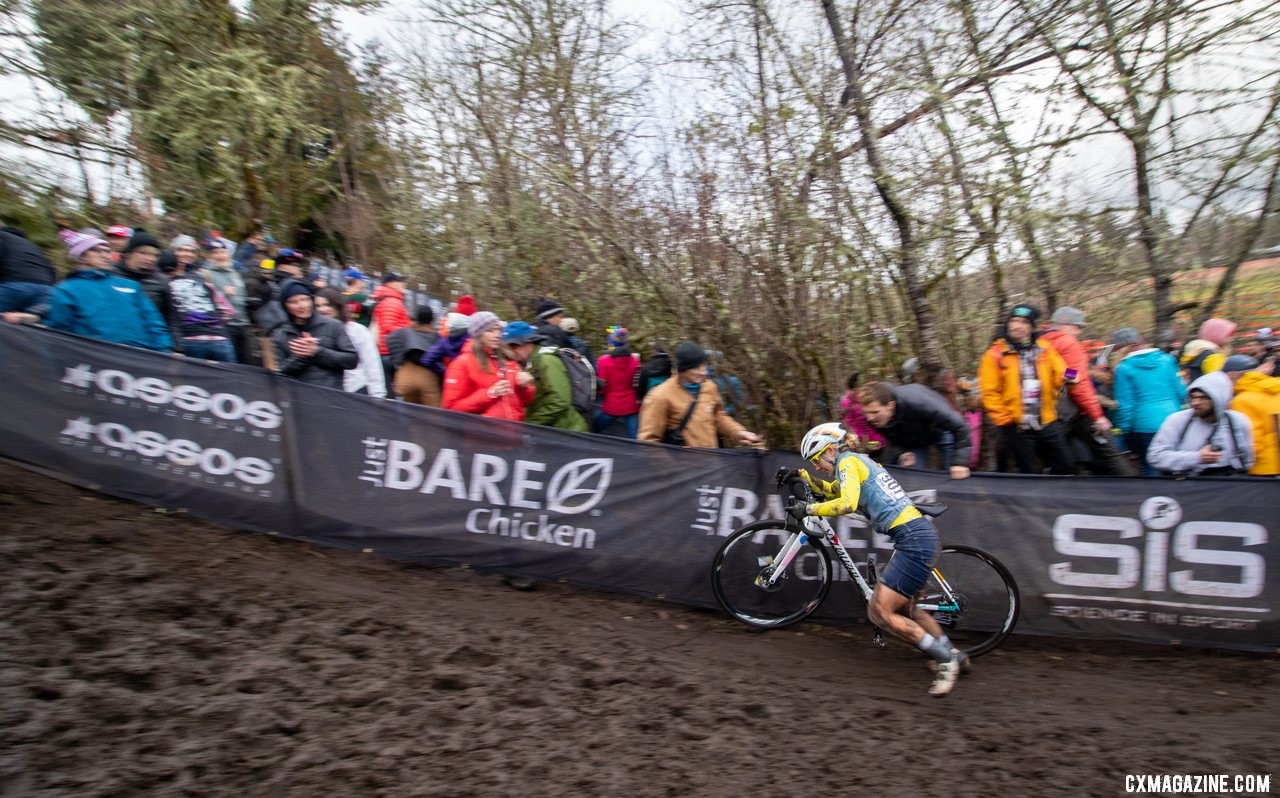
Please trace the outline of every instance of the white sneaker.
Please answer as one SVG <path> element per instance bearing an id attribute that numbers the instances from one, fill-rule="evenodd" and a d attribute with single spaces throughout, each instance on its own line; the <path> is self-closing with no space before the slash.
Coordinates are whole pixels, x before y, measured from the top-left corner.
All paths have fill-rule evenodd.
<path id="1" fill-rule="evenodd" d="M 951 651 L 953 658 L 958 658 L 960 665 L 960 672 L 967 675 L 972 669 L 971 660 L 969 656 L 954 647 Z M 936 673 L 939 664 L 938 661 L 931 658 L 927 660 L 927 666 L 930 671 Z"/>
<path id="2" fill-rule="evenodd" d="M 952 691 L 958 679 L 961 669 L 961 660 L 954 656 L 951 660 L 938 664 L 934 680 L 929 690 L 930 695 L 939 697 L 947 695 Z"/>

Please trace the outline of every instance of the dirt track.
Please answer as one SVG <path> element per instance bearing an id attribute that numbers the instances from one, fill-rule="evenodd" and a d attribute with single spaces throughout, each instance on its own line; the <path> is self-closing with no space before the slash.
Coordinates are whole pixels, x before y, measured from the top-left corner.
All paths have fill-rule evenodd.
<path id="1" fill-rule="evenodd" d="M 1021 639 L 983 659 L 947 700 L 925 695 L 930 675 L 914 651 L 874 649 L 865 628 L 804 627 L 760 636 L 712 613 L 547 585 L 527 594 L 510 590 L 492 576 L 462 570 L 406 566 L 223 529 L 100 496 L 0 463 L 0 796 L 614 796 L 870 795 L 915 796 L 1124 795 L 1126 773 L 1272 773 L 1280 759 L 1280 658 Z"/>

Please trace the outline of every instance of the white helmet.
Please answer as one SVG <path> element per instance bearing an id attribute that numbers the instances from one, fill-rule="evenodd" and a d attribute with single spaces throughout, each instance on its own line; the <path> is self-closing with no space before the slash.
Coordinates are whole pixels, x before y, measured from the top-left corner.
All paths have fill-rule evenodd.
<path id="1" fill-rule="evenodd" d="M 801 454 L 806 460 L 813 461 L 831 446 L 840 444 L 848 434 L 845 428 L 839 423 L 832 422 L 819 425 L 811 429 L 804 437 L 801 443 Z"/>

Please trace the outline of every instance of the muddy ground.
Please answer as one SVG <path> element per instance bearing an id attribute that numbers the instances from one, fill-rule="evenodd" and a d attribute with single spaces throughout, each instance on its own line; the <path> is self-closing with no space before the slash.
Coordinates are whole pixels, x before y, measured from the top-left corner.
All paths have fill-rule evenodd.
<path id="1" fill-rule="evenodd" d="M 1280 658 L 1267 656 L 1020 638 L 982 659 L 948 699 L 927 696 L 930 675 L 914 651 L 875 649 L 865 628 L 816 625 L 758 635 L 714 613 L 546 584 L 529 593 L 508 589 L 494 576 L 461 569 L 411 566 L 220 528 L 100 495 L 0 464 L 0 796 L 673 796 L 816 795 L 961 796 L 1124 796 L 1126 773 L 1272 773 L 1280 759 Z"/>

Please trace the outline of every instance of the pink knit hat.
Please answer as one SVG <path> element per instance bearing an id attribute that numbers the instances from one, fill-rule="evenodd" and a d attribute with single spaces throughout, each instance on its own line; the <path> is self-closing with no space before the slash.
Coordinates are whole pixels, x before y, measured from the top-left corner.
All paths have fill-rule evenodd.
<path id="1" fill-rule="evenodd" d="M 1202 323 L 1198 332 L 1198 338 L 1210 341 L 1218 346 L 1225 346 L 1232 336 L 1237 327 L 1236 323 L 1220 318 L 1212 318 Z"/>
<path id="2" fill-rule="evenodd" d="M 98 237 L 77 232 L 68 229 L 60 230 L 59 235 L 67 246 L 72 259 L 78 261 L 84 253 L 99 245 L 106 246 L 108 242 Z"/>

